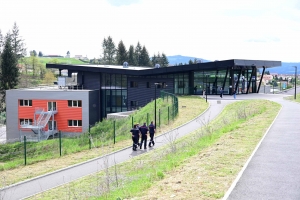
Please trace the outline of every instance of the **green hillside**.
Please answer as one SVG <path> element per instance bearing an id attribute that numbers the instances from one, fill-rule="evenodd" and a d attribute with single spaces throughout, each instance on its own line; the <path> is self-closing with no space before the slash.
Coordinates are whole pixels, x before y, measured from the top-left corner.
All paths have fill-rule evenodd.
<path id="1" fill-rule="evenodd" d="M 88 64 L 86 63 L 74 58 L 65 58 L 57 57 L 59 58 L 43 57 L 38 57 L 39 61 L 43 64 L 46 65 L 46 63 L 51 63 L 68 64 L 75 64 L 73 65 L 82 64 Z"/>

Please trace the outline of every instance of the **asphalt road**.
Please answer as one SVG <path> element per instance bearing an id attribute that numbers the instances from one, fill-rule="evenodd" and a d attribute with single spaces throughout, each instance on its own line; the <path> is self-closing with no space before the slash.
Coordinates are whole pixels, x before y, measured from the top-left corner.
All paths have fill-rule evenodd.
<path id="1" fill-rule="evenodd" d="M 300 128 L 299 124 L 300 120 L 300 104 L 293 102 L 284 100 L 281 98 L 272 99 L 281 104 L 282 108 L 277 118 L 267 133 L 251 159 L 250 159 L 244 171 L 240 173 L 241 176 L 237 178 L 231 188 L 227 193 L 224 198 L 230 200 L 238 200 L 277 199 L 300 200 L 300 158 L 299 154 L 300 150 Z M 293 95 L 295 91 L 291 90 L 287 92 L 287 94 Z"/>

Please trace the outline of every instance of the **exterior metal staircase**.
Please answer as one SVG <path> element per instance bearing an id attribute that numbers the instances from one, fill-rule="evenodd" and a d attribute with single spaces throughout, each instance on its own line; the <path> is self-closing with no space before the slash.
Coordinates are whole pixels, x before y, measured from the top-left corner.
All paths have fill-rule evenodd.
<path id="1" fill-rule="evenodd" d="M 46 140 L 48 139 L 50 135 L 54 135 L 56 132 L 56 130 L 50 130 L 46 131 L 45 128 L 46 127 L 48 123 L 50 118 L 52 117 L 52 120 L 54 120 L 54 114 L 58 113 L 57 112 L 57 110 L 44 111 L 44 109 L 40 108 L 36 108 L 34 116 L 35 121 L 31 124 L 29 123 L 25 124 L 21 124 L 20 133 L 20 140 L 23 141 L 24 137 L 24 135 L 26 135 L 27 141 L 37 141 Z M 28 134 L 29 132 L 33 133 L 35 134 Z M 36 116 L 38 116 L 37 120 L 36 117 Z"/>

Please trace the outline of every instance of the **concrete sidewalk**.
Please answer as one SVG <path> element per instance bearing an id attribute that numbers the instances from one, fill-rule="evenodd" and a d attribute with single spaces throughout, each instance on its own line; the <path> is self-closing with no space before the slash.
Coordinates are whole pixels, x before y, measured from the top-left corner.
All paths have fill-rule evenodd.
<path id="1" fill-rule="evenodd" d="M 154 148 L 149 148 L 146 150 L 139 150 L 135 152 L 132 151 L 132 146 L 113 153 L 73 166 L 51 173 L 22 182 L 9 186 L 0 190 L 0 200 L 14 200 L 23 199 L 50 189 L 70 182 L 82 177 L 98 172 L 108 167 L 121 163 L 130 159 L 133 157 L 137 156 L 167 144 L 166 138 L 163 134 L 155 138 L 156 142 Z M 209 100 L 210 106 L 205 113 L 201 115 L 193 120 L 169 132 L 169 133 L 176 134 L 176 138 L 179 138 L 190 133 L 195 130 L 199 128 L 203 125 L 203 122 L 208 122 L 213 119 L 222 111 L 226 104 L 233 102 L 234 101 L 219 101 L 213 99 Z"/>
<path id="2" fill-rule="evenodd" d="M 224 199 L 233 200 L 281 199 L 298 200 L 300 199 L 300 128 L 300 104 L 271 96 L 272 100 L 281 104 L 282 108 L 276 119 L 252 157 L 248 160 L 248 164 L 238 177 L 224 197 Z"/>

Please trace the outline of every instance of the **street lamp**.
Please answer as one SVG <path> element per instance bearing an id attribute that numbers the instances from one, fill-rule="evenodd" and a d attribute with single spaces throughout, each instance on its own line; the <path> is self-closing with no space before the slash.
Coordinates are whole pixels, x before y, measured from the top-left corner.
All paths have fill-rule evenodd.
<path id="1" fill-rule="evenodd" d="M 209 74 L 204 75 L 206 76 L 206 93 L 205 91 L 206 97 L 206 103 L 207 101 L 207 96 L 208 90 L 207 83 L 207 79 L 209 76 Z"/>
<path id="2" fill-rule="evenodd" d="M 295 88 L 294 99 L 296 99 L 296 90 L 297 84 L 296 86 L 297 81 L 296 83 L 297 75 L 297 66 L 293 66 L 295 67 Z"/>
<path id="3" fill-rule="evenodd" d="M 162 85 L 162 83 L 157 83 L 159 82 L 153 84 L 155 84 L 155 96 L 154 94 L 155 100 L 155 106 L 154 104 L 155 109 L 154 116 L 154 122 L 156 127 L 156 91 L 157 85 Z"/>

